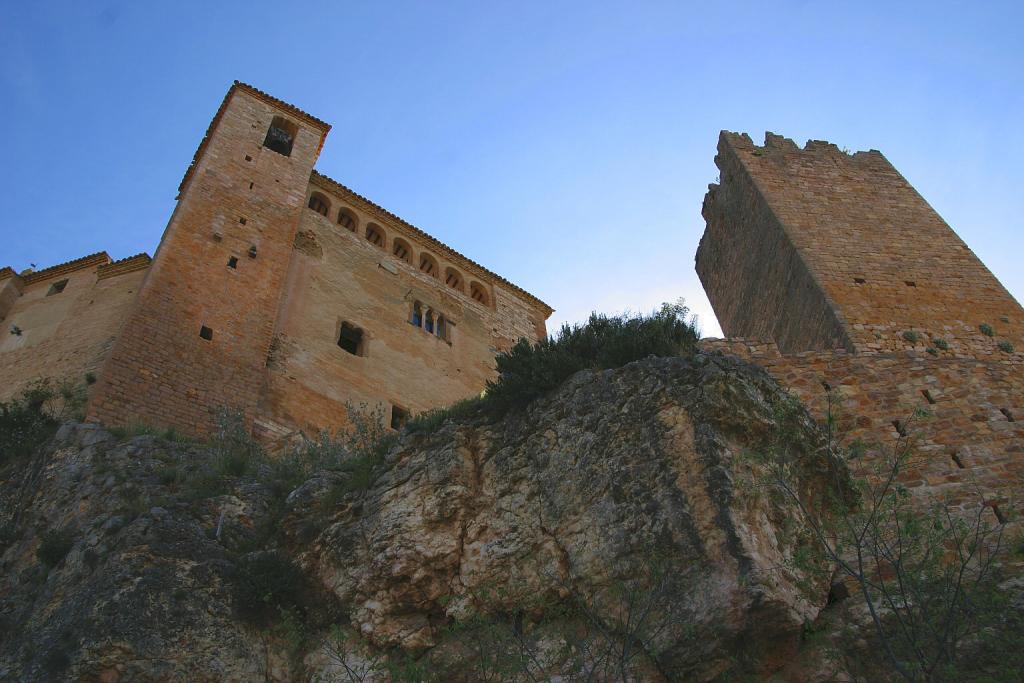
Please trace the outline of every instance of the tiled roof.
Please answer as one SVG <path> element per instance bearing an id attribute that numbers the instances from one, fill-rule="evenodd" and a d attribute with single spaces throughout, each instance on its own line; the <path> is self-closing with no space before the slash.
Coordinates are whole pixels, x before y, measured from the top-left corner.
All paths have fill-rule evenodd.
<path id="1" fill-rule="evenodd" d="M 28 284 L 36 282 L 84 268 L 106 264 L 111 262 L 109 255 L 104 251 L 96 253 L 49 267 L 42 270 L 32 272 L 21 276 L 24 282 Z"/>
<path id="2" fill-rule="evenodd" d="M 145 253 L 141 253 L 110 263 L 101 265 L 98 269 L 97 279 L 101 280 L 139 270 L 147 268 L 151 262 L 151 257 Z"/>
<path id="3" fill-rule="evenodd" d="M 446 252 L 473 269 L 479 270 L 487 277 L 492 278 L 502 283 L 540 307 L 545 311 L 545 317 L 549 316 L 554 309 L 544 302 L 525 290 L 469 258 L 398 216 L 335 180 L 314 170 L 310 180 L 325 185 L 325 189 L 334 190 L 359 203 L 372 212 L 378 213 L 400 225 L 439 250 Z"/>
<path id="4" fill-rule="evenodd" d="M 236 90 L 242 90 L 263 101 L 306 121 L 323 130 L 320 141 L 321 147 L 325 136 L 332 126 L 325 122 L 288 103 L 274 97 L 248 84 L 235 80 L 223 99 L 195 153 L 178 187 L 179 196 L 190 179 L 202 156 L 212 133 L 232 96 Z"/>

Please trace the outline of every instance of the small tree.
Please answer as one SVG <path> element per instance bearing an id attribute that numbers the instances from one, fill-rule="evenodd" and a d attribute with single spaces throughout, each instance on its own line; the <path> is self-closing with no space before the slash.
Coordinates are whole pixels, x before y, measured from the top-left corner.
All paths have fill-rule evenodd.
<path id="1" fill-rule="evenodd" d="M 914 499 L 900 480 L 914 455 L 913 422 L 925 416 L 919 413 L 897 427 L 898 435 L 892 447 L 869 452 L 858 441 L 845 448 L 839 445 L 836 434 L 831 389 L 827 386 L 826 446 L 831 453 L 857 466 L 867 474 L 856 483 L 859 495 L 853 497 L 830 494 L 821 502 L 831 507 L 831 515 L 814 515 L 784 472 L 792 460 L 786 452 L 784 432 L 777 444 L 770 484 L 798 505 L 805 525 L 811 529 L 820 546 L 845 581 L 853 584 L 866 607 L 886 661 L 900 678 L 908 681 L 1017 680 L 1024 661 L 1024 636 L 1018 618 L 1009 607 L 1009 596 L 999 588 L 999 565 L 1005 522 L 989 523 L 985 500 L 959 511 L 937 500 L 927 505 Z"/>

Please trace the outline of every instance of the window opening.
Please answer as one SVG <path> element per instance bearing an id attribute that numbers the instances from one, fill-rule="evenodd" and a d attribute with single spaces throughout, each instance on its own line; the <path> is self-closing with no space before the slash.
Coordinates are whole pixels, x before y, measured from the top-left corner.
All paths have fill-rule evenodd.
<path id="1" fill-rule="evenodd" d="M 338 224 L 355 233 L 356 227 L 355 217 L 348 210 L 342 209 L 339 213 L 338 220 Z"/>
<path id="2" fill-rule="evenodd" d="M 213 336 L 213 330 L 207 326 L 203 325 L 200 330 L 199 335 L 202 339 L 207 340 L 212 340 Z"/>
<path id="3" fill-rule="evenodd" d="M 443 316 L 438 316 L 436 324 L 436 336 L 443 340 L 447 340 L 448 336 L 447 326 L 447 322 Z"/>
<path id="4" fill-rule="evenodd" d="M 392 406 L 390 425 L 392 430 L 399 430 L 404 427 L 409 417 L 409 412 L 406 410 L 396 405 Z"/>
<path id="5" fill-rule="evenodd" d="M 472 282 L 470 288 L 471 297 L 475 300 L 484 305 L 488 305 L 488 297 L 486 292 L 480 284 Z"/>
<path id="6" fill-rule="evenodd" d="M 446 277 L 445 282 L 448 286 L 461 291 L 463 289 L 463 285 L 461 275 L 456 270 L 449 268 L 446 273 Z"/>
<path id="7" fill-rule="evenodd" d="M 854 282 L 859 285 L 861 284 L 865 284 L 867 281 L 863 278 L 854 278 Z"/>
<path id="8" fill-rule="evenodd" d="M 423 272 L 431 276 L 436 277 L 438 276 L 437 265 L 435 260 L 430 255 L 423 253 L 420 258 L 419 268 Z"/>
<path id="9" fill-rule="evenodd" d="M 237 257 L 233 256 L 231 256 L 228 261 L 227 265 L 228 267 L 233 269 L 237 269 L 238 259 Z"/>
<path id="10" fill-rule="evenodd" d="M 290 156 L 292 149 L 295 136 L 297 133 L 297 126 L 281 116 L 275 116 L 269 128 L 263 146 L 285 156 Z"/>
<path id="11" fill-rule="evenodd" d="M 325 198 L 321 195 L 315 193 L 310 196 L 308 207 L 309 208 L 325 217 L 329 214 L 329 204 Z"/>
<path id="12" fill-rule="evenodd" d="M 915 281 L 911 281 L 907 280 L 909 281 L 905 281 L 905 285 L 909 287 L 916 287 L 916 283 Z"/>
<path id="13" fill-rule="evenodd" d="M 63 280 L 59 281 L 52 284 L 47 293 L 46 296 L 50 296 L 58 294 L 63 292 L 66 287 L 68 283 L 68 278 Z"/>
<path id="14" fill-rule="evenodd" d="M 395 239 L 394 241 L 392 253 L 401 260 L 410 263 L 411 261 L 411 252 L 407 244 L 403 240 Z"/>
<path id="15" fill-rule="evenodd" d="M 430 333 L 434 333 L 434 316 L 432 311 L 428 309 L 425 319 L 425 324 L 424 329 Z"/>
<path id="16" fill-rule="evenodd" d="M 422 311 L 422 307 L 419 301 L 413 303 L 412 314 L 410 320 L 411 324 L 417 327 L 421 327 L 423 318 Z"/>
<path id="17" fill-rule="evenodd" d="M 384 238 L 382 233 L 378 227 L 372 224 L 366 227 L 366 239 L 376 246 L 384 248 Z"/>
<path id="18" fill-rule="evenodd" d="M 338 343 L 342 349 L 353 355 L 363 355 L 363 334 L 362 330 L 346 322 L 342 322 Z"/>

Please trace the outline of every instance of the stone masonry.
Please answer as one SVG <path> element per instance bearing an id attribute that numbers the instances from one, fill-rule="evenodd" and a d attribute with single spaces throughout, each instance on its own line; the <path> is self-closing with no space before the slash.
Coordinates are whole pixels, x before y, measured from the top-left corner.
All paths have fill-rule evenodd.
<path id="1" fill-rule="evenodd" d="M 385 418 L 397 427 L 407 416 L 480 393 L 493 375 L 494 355 L 524 337 L 534 342 L 544 336 L 550 306 L 313 168 L 331 126 L 297 108 L 238 81 L 228 91 L 179 186 L 178 202 L 151 263 L 144 254 L 118 266 L 102 253 L 42 271 L 17 275 L 8 267 L 0 271 L 0 320 L 19 333 L 3 337 L 0 355 L 0 401 L 15 395 L 30 381 L 43 377 L 96 378 L 88 403 L 88 419 L 112 425 L 140 423 L 196 434 L 208 433 L 220 408 L 242 411 L 257 431 L 271 438 L 340 428 L 347 422 L 347 404 L 383 407 Z M 47 295 L 49 285 L 67 272 L 66 292 Z"/>
<path id="2" fill-rule="evenodd" d="M 831 388 L 833 414 L 845 439 L 861 439 L 874 450 L 892 448 L 901 431 L 915 440 L 912 466 L 903 473 L 903 483 L 922 500 L 936 498 L 969 508 L 982 501 L 992 510 L 991 520 L 1019 524 L 1024 507 L 1019 496 L 1024 476 L 1024 355 L 1019 350 L 1024 339 L 1024 310 L 950 228 L 878 151 L 847 153 L 828 143 L 811 141 L 801 150 L 790 140 L 768 133 L 763 147 L 755 146 L 748 136 L 722 132 L 716 162 L 721 172 L 720 183 L 710 186 L 703 206 L 707 226 L 696 256 L 696 268 L 728 339 L 703 341 L 705 349 L 738 355 L 762 366 L 824 420 L 829 409 L 825 386 Z"/>

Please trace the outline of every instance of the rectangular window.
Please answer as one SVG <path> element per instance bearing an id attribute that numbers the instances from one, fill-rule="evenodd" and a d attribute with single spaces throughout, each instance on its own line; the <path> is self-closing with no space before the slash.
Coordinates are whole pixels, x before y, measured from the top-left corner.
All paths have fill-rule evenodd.
<path id="1" fill-rule="evenodd" d="M 263 146 L 285 156 L 290 156 L 295 137 L 297 133 L 297 126 L 281 116 L 275 116 L 268 130 Z"/>
<path id="2" fill-rule="evenodd" d="M 200 330 L 199 336 L 205 340 L 212 340 L 213 336 L 213 330 L 207 326 L 203 325 Z"/>
<path id="3" fill-rule="evenodd" d="M 403 428 L 408 420 L 409 416 L 408 411 L 394 404 L 392 407 L 390 425 L 392 430 L 399 430 Z"/>
<path id="4" fill-rule="evenodd" d="M 346 322 L 342 322 L 338 343 L 339 347 L 351 354 L 356 355 L 363 355 L 363 334 L 362 330 Z"/>

